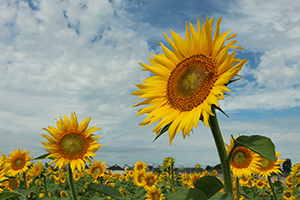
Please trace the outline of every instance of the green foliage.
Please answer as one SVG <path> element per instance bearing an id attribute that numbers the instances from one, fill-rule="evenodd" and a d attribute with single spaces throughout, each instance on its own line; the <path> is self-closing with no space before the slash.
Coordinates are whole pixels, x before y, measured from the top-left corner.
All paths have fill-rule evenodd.
<path id="1" fill-rule="evenodd" d="M 208 199 L 215 195 L 217 193 L 223 188 L 223 184 L 222 183 L 219 179 L 214 176 L 205 176 L 195 181 L 194 187 L 199 190 L 203 192 Z"/>
<path id="2" fill-rule="evenodd" d="M 248 148 L 253 151 L 266 158 L 273 161 L 276 161 L 275 146 L 271 140 L 270 138 L 258 135 L 253 135 L 251 136 L 240 136 L 236 139 L 235 139 L 232 137 L 234 141 L 234 146 L 231 151 L 227 159 L 230 160 L 232 156 L 233 152 L 236 147 L 244 147 Z"/>
<path id="3" fill-rule="evenodd" d="M 97 184 L 95 183 L 90 183 L 87 188 L 87 191 L 95 191 L 106 195 L 114 198 L 118 200 L 120 200 L 125 199 L 119 191 L 108 185 Z"/>

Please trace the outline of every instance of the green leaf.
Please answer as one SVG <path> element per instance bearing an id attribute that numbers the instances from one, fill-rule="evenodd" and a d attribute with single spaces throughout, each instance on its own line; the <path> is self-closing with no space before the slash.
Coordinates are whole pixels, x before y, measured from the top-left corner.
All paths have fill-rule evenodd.
<path id="1" fill-rule="evenodd" d="M 15 197 L 21 197 L 21 199 L 26 199 L 26 197 L 22 194 L 18 192 L 14 191 L 4 191 L 0 193 L 0 200 L 2 200 Z"/>
<path id="2" fill-rule="evenodd" d="M 246 136 L 243 135 L 234 140 L 234 146 L 236 147 L 240 147 L 240 146 L 249 148 L 250 149 L 256 153 L 270 160 L 275 161 L 276 161 L 275 146 L 270 138 L 259 135 L 256 135 Z"/>
<path id="3" fill-rule="evenodd" d="M 183 189 L 178 191 L 171 196 L 170 197 L 169 199 L 176 200 L 207 200 L 207 197 L 199 190 L 195 188 L 190 188 L 188 189 Z"/>
<path id="4" fill-rule="evenodd" d="M 210 198 L 220 191 L 223 187 L 223 185 L 221 181 L 217 178 L 213 176 L 205 176 L 195 181 L 195 182 L 194 186 L 205 194 L 208 199 Z"/>
<path id="5" fill-rule="evenodd" d="M 110 196 L 119 200 L 122 200 L 126 198 L 119 192 L 119 191 L 112 187 L 108 185 L 97 184 L 95 183 L 90 183 L 87 188 L 87 191 L 94 191 Z"/>
<path id="6" fill-rule="evenodd" d="M 170 123 L 168 124 L 162 128 L 162 130 L 160 132 L 155 138 L 152 142 L 156 141 L 157 139 L 167 131 L 168 131 L 168 130 L 172 123 Z"/>
<path id="7" fill-rule="evenodd" d="M 46 157 L 50 155 L 50 153 L 46 153 L 46 154 L 41 155 L 31 160 L 37 160 L 46 159 L 46 158 Z M 47 159 L 51 159 L 52 158 L 48 158 Z"/>
<path id="8" fill-rule="evenodd" d="M 226 193 L 222 195 L 219 200 L 230 200 L 234 199 L 234 195 L 231 193 L 232 194 Z"/>

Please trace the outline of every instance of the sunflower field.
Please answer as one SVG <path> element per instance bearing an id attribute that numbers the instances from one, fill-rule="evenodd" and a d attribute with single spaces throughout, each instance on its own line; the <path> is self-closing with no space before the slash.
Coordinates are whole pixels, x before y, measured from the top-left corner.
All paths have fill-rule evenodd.
<path id="1" fill-rule="evenodd" d="M 74 179 L 74 186 L 77 199 L 125 199 L 138 199 L 157 200 L 168 199 L 172 200 L 193 199 L 219 199 L 224 193 L 223 186 L 223 182 L 216 170 L 211 172 L 200 170 L 200 165 L 196 166 L 196 171 L 190 173 L 182 172 L 178 169 L 173 169 L 175 160 L 172 156 L 164 159 L 159 172 L 153 172 L 148 170 L 147 164 L 141 161 L 135 164 L 133 170 L 127 170 L 123 173 L 114 173 L 106 169 L 105 161 L 101 163 L 98 159 L 85 168 L 80 171 L 76 171 L 68 178 L 67 168 L 56 169 L 51 166 L 43 166 L 40 160 L 35 163 L 29 162 L 25 171 L 14 176 L 9 173 L 5 174 L 1 173 L 0 195 L 0 199 L 70 199 L 71 195 L 69 178 Z M 240 199 L 273 199 L 272 186 L 277 195 L 277 199 L 296 199 L 300 194 L 300 164 L 296 163 L 289 176 L 280 180 L 273 179 L 271 184 L 264 178 L 257 175 L 247 176 L 243 176 L 237 179 L 233 179 L 235 192 L 239 190 Z M 9 158 L 2 154 L 1 159 L 2 163 Z"/>

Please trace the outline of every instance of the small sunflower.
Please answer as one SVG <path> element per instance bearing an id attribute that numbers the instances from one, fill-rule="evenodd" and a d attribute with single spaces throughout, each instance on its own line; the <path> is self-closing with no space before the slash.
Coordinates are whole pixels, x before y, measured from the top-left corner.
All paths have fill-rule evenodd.
<path id="1" fill-rule="evenodd" d="M 29 150 L 27 151 L 20 150 L 20 148 L 19 148 L 13 152 L 10 153 L 10 155 L 5 161 L 3 165 L 4 169 L 3 170 L 9 174 L 11 176 L 15 176 L 22 173 L 27 171 L 28 167 L 31 163 L 30 160 L 33 158 L 29 156 Z"/>
<path id="2" fill-rule="evenodd" d="M 197 21 L 198 33 L 195 29 L 192 23 L 186 24 L 185 40 L 175 32 L 171 30 L 173 41 L 165 34 L 164 34 L 173 51 L 159 43 L 165 53 L 157 55 L 152 54 L 154 58 L 150 58 L 150 65 L 139 63 L 144 68 L 143 71 L 148 71 L 154 75 L 145 79 L 143 83 L 135 85 L 140 89 L 132 93 L 132 95 L 140 96 L 136 99 L 143 98 L 145 100 L 133 106 L 149 105 L 138 111 L 137 115 L 148 114 L 144 121 L 140 123 L 141 127 L 145 125 L 149 125 L 155 122 L 159 122 L 153 131 L 157 134 L 162 130 L 162 128 L 168 125 L 169 141 L 171 145 L 175 135 L 181 131 L 184 139 L 190 133 L 193 127 L 197 127 L 200 117 L 209 128 L 209 116 L 214 115 L 211 110 L 211 105 L 219 106 L 217 101 L 224 98 L 224 92 L 230 92 L 227 85 L 238 73 L 247 61 L 235 58 L 235 51 L 228 55 L 228 49 L 242 49 L 242 47 L 234 46 L 236 40 L 230 41 L 225 46 L 226 41 L 233 38 L 237 35 L 235 34 L 229 36 L 230 30 L 220 35 L 219 28 L 221 21 L 221 17 L 217 22 L 214 37 L 212 37 L 212 28 L 213 18 L 208 19 L 208 17 L 201 28 L 199 17 Z"/>
<path id="3" fill-rule="evenodd" d="M 140 187 L 143 187 L 145 185 L 144 181 L 144 177 L 146 174 L 147 173 L 143 170 L 139 171 L 138 171 L 134 174 L 133 179 L 134 184 Z"/>
<path id="4" fill-rule="evenodd" d="M 97 179 L 99 177 L 103 176 L 106 170 L 106 167 L 105 162 L 107 161 L 103 161 L 102 163 L 98 160 L 97 159 L 94 163 L 89 166 L 89 170 L 88 172 L 93 178 Z"/>
<path id="5" fill-rule="evenodd" d="M 66 191 L 62 190 L 60 192 L 60 197 L 68 197 L 68 193 Z"/>
<path id="6" fill-rule="evenodd" d="M 293 200 L 295 198 L 292 193 L 294 192 L 290 189 L 288 189 L 284 191 L 283 194 L 282 193 L 284 199 L 289 200 Z"/>
<path id="7" fill-rule="evenodd" d="M 96 156 L 94 153 L 99 150 L 99 148 L 103 145 L 97 142 L 100 137 L 92 134 L 96 131 L 102 129 L 95 126 L 88 128 L 91 118 L 89 117 L 85 119 L 78 125 L 77 117 L 75 111 L 71 115 L 71 121 L 65 115 L 63 120 L 61 116 L 60 119 L 57 119 L 57 128 L 50 126 L 48 128 L 44 128 L 52 137 L 43 134 L 42 136 L 46 138 L 50 142 L 40 142 L 44 145 L 43 148 L 51 154 L 48 157 L 55 158 L 49 164 L 57 163 L 54 165 L 60 169 L 65 167 L 70 163 L 71 170 L 74 172 L 76 168 L 80 171 L 85 168 L 85 162 L 92 162 L 89 157 Z"/>
<path id="8" fill-rule="evenodd" d="M 135 162 L 134 169 L 133 167 L 134 172 L 146 170 L 147 166 L 148 165 L 144 162 L 140 161 L 136 163 Z"/>
<path id="9" fill-rule="evenodd" d="M 235 177 L 248 176 L 250 176 L 259 172 L 257 168 L 261 165 L 260 160 L 261 160 L 260 155 L 256 153 L 245 147 L 236 147 L 233 152 L 230 163 L 232 172 Z M 230 138 L 230 145 L 226 144 L 224 144 L 228 147 L 226 149 L 228 155 L 234 146 L 234 142 L 232 138 Z"/>
<path id="10" fill-rule="evenodd" d="M 143 186 L 146 191 L 151 190 L 156 188 L 157 182 L 155 175 L 154 176 L 153 172 L 149 172 L 145 174 L 143 178 L 143 182 L 144 186 Z"/>
<path id="11" fill-rule="evenodd" d="M 39 162 L 37 164 L 33 163 L 33 166 L 28 170 L 27 174 L 28 174 L 34 177 L 37 176 L 38 176 L 42 173 L 43 169 L 43 165 L 42 165 L 41 161 L 37 161 Z"/>
<path id="12" fill-rule="evenodd" d="M 282 173 L 280 169 L 281 169 L 280 164 L 285 161 L 283 160 L 278 159 L 278 157 L 280 154 L 280 152 L 276 152 L 276 157 L 277 161 L 276 162 L 268 159 L 261 156 L 260 155 L 261 160 L 259 162 L 262 164 L 258 167 L 259 173 L 260 171 L 259 175 L 267 180 L 268 176 L 269 176 L 273 173 L 279 174 L 277 173 Z"/>
<path id="13" fill-rule="evenodd" d="M 154 188 L 156 189 L 149 190 L 146 195 L 146 197 L 145 195 L 146 200 L 161 200 L 166 199 L 162 196 L 164 195 L 160 192 L 160 188 L 158 189 L 159 188 Z"/>

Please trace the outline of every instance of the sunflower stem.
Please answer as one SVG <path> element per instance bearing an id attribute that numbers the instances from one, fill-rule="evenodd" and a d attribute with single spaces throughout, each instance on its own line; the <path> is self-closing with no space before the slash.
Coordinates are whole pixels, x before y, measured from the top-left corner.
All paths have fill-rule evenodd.
<path id="1" fill-rule="evenodd" d="M 224 184 L 224 191 L 230 195 L 233 195 L 233 189 L 231 173 L 230 168 L 230 161 L 226 161 L 227 155 L 227 154 L 224 142 L 219 126 L 215 110 L 215 106 L 213 104 L 211 108 L 213 115 L 215 116 L 210 116 L 209 119 L 210 128 L 216 145 L 220 160 L 223 174 Z"/>
<path id="2" fill-rule="evenodd" d="M 239 200 L 240 199 L 239 186 L 239 177 L 236 177 L 236 199 Z"/>
<path id="3" fill-rule="evenodd" d="M 77 200 L 75 190 L 73 178 L 73 176 L 70 164 L 69 164 L 67 168 L 68 172 L 67 170 L 68 174 L 68 180 L 72 196 L 72 198 L 73 200 Z"/>
<path id="4" fill-rule="evenodd" d="M 44 182 L 44 189 L 46 194 L 44 195 L 47 197 L 48 197 L 48 193 L 46 180 L 46 176 L 43 176 Z"/>
<path id="5" fill-rule="evenodd" d="M 268 176 L 268 181 L 272 191 L 273 195 L 275 199 L 276 200 L 278 200 L 274 187 L 273 182 L 272 184 L 271 178 L 272 177 Z"/>

